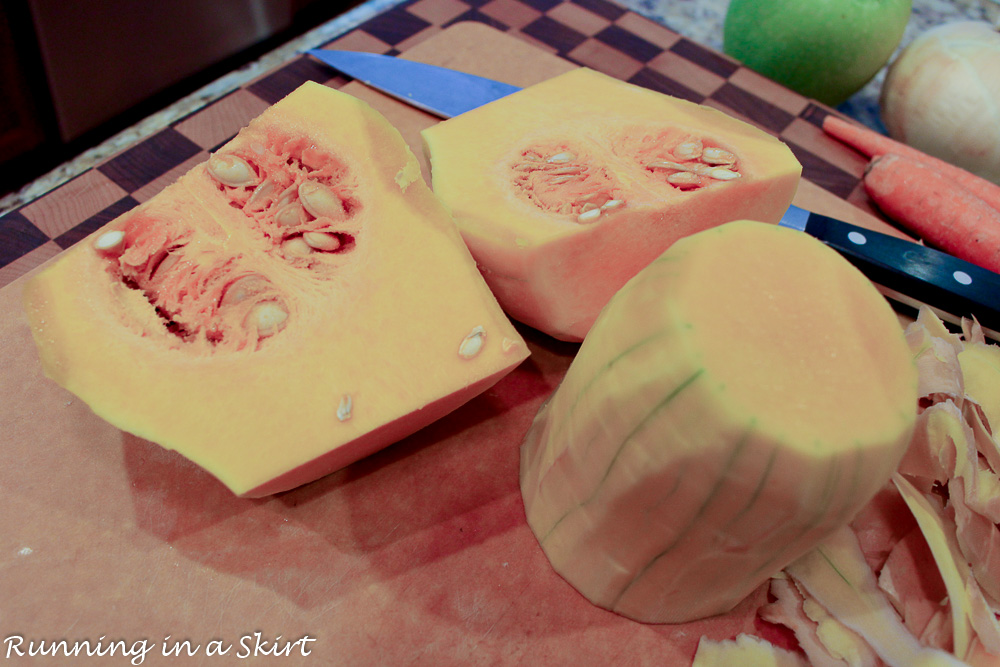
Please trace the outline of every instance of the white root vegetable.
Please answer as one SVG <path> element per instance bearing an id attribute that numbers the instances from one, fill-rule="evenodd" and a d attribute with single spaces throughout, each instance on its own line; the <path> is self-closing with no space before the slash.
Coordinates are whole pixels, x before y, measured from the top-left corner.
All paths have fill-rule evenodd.
<path id="1" fill-rule="evenodd" d="M 985 22 L 960 21 L 941 25 L 926 31 L 907 46 L 889 68 L 883 87 L 880 101 L 882 118 L 891 136 L 895 139 L 967 170 L 995 183 L 1000 183 L 1000 33 Z"/>

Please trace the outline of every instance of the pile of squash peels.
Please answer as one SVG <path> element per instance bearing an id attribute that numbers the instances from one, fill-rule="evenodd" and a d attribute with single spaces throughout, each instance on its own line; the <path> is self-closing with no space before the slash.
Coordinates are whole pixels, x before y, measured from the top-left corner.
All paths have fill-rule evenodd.
<path id="1" fill-rule="evenodd" d="M 793 632 L 799 651 L 780 647 L 748 634 L 723 643 L 702 639 L 694 663 L 695 667 L 730 664 L 831 667 L 970 665 L 976 667 L 1000 664 L 1000 498 L 1000 346 L 988 343 L 979 324 L 963 320 L 961 333 L 952 333 L 932 311 L 924 307 L 905 333 L 919 369 L 920 393 L 919 417 L 911 446 L 891 481 L 850 524 L 770 580 L 770 601 L 758 611 L 761 619 Z"/>

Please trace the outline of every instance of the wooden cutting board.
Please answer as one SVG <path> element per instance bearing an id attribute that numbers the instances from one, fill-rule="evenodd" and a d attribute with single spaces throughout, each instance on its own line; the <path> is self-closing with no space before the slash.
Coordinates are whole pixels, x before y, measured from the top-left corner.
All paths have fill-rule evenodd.
<path id="1" fill-rule="evenodd" d="M 0 650 L 12 657 L 44 641 L 89 641 L 93 650 L 124 641 L 102 664 L 124 664 L 145 649 L 144 664 L 223 664 L 278 650 L 292 655 L 264 658 L 263 663 L 353 665 L 545 664 L 687 664 L 701 635 L 721 640 L 745 631 L 769 634 L 749 613 L 762 599 L 762 590 L 728 616 L 683 626 L 644 626 L 591 606 L 552 571 L 525 522 L 517 484 L 519 443 L 540 404 L 559 382 L 576 348 L 524 329 L 533 356 L 497 386 L 440 422 L 364 461 L 292 492 L 262 500 L 240 500 L 187 460 L 100 421 L 83 403 L 42 376 L 21 310 L 20 275 L 129 207 L 148 198 L 235 133 L 249 118 L 308 78 L 340 87 L 347 80 L 304 56 L 235 92 L 4 219 L 20 227 L 23 253 L 0 269 L 9 284 L 0 293 L 0 500 Z M 817 124 L 828 111 L 643 18 L 601 1 L 566 3 L 493 2 L 472 7 L 454 0 L 409 2 L 364 24 L 328 47 L 390 52 L 526 85 L 582 63 L 647 85 L 694 97 L 756 122 L 789 141 L 807 169 L 798 203 L 871 227 L 887 229 L 859 196 L 858 180 L 864 160 L 822 136 Z M 420 156 L 418 131 L 436 120 L 353 82 L 344 88 L 368 100 L 394 121 Z"/>

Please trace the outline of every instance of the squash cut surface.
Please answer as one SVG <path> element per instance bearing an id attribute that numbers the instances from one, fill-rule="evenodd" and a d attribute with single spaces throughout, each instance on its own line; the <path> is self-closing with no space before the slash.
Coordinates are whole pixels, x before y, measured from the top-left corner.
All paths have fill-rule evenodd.
<path id="1" fill-rule="evenodd" d="M 717 110 L 647 90 L 582 67 L 423 130 L 425 148 L 431 162 L 434 190 L 453 211 L 466 241 L 500 303 L 511 316 L 562 340 L 581 341 L 602 307 L 625 282 L 679 238 L 740 217 L 777 223 L 794 196 L 802 168 L 786 145 L 768 134 Z"/>
<path id="2" fill-rule="evenodd" d="M 805 234 L 760 222 L 738 221 L 696 234 L 677 243 L 630 281 L 609 303 L 581 347 L 561 385 L 538 414 L 522 446 L 521 487 L 529 523 L 555 570 L 595 604 L 645 622 L 684 622 L 726 612 L 768 578 L 846 522 L 889 480 L 909 442 L 917 411 L 917 377 L 914 362 L 894 312 L 867 279 L 840 256 Z"/>
<path id="3" fill-rule="evenodd" d="M 46 374 L 87 402 L 96 413 L 118 427 L 177 451 L 209 470 L 237 494 L 263 495 L 295 487 L 346 465 L 413 432 L 485 390 L 527 356 L 527 349 L 485 285 L 449 214 L 421 179 L 418 163 L 397 131 L 365 103 L 319 84 L 307 83 L 259 116 L 233 140 L 147 202 L 116 219 L 38 273 L 25 286 L 25 305 Z"/>

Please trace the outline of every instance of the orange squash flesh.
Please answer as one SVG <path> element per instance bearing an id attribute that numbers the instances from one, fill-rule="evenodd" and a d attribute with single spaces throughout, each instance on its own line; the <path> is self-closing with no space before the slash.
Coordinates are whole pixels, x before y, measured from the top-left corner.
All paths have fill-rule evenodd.
<path id="1" fill-rule="evenodd" d="M 365 102 L 309 82 L 263 113 L 229 143 L 149 201 L 113 221 L 36 274 L 25 286 L 25 306 L 46 373 L 114 425 L 177 451 L 207 469 L 237 494 L 259 496 L 289 489 L 344 466 L 415 431 L 485 390 L 527 356 L 527 348 L 486 287 L 448 212 L 422 181 L 418 163 L 397 131 Z"/>
<path id="2" fill-rule="evenodd" d="M 895 314 L 871 283 L 842 257 L 805 234 L 759 222 L 738 221 L 682 239 L 641 272 L 612 299 L 585 340 L 559 388 L 539 412 L 522 446 L 521 485 L 528 521 L 555 570 L 593 603 L 640 621 L 678 623 L 726 612 L 771 576 L 850 519 L 886 483 L 906 450 L 917 411 L 916 369 Z"/>
<path id="3" fill-rule="evenodd" d="M 464 237 L 492 290 L 509 316 L 566 341 L 582 341 L 601 308 L 625 282 L 679 238 L 741 217 L 776 223 L 793 200 L 802 168 L 785 144 L 762 131 L 717 110 L 647 90 L 581 67 L 424 130 L 422 134 L 431 164 L 434 190 L 452 210 Z"/>

